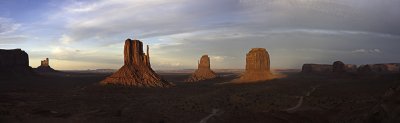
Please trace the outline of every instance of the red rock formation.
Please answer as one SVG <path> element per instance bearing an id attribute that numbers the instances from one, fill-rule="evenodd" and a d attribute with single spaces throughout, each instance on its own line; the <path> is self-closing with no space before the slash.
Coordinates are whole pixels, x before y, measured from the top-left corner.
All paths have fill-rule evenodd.
<path id="1" fill-rule="evenodd" d="M 361 73 L 377 73 L 381 74 L 394 73 L 398 73 L 400 72 L 399 67 L 400 69 L 400 63 L 385 63 L 381 64 L 372 64 L 362 65 L 358 68 L 358 72 Z"/>
<path id="2" fill-rule="evenodd" d="M 346 71 L 346 67 L 344 63 L 340 61 L 335 61 L 333 64 L 332 71 L 335 73 L 345 73 Z"/>
<path id="3" fill-rule="evenodd" d="M 185 81 L 188 82 L 193 82 L 205 80 L 212 79 L 217 77 L 216 73 L 211 70 L 210 67 L 210 57 L 209 59 L 208 55 L 203 55 L 201 58 L 199 63 L 198 64 L 198 69 Z"/>
<path id="4" fill-rule="evenodd" d="M 358 73 L 372 73 L 373 72 L 372 69 L 372 65 L 363 65 L 359 66 L 359 68 L 357 70 Z"/>
<path id="5" fill-rule="evenodd" d="M 20 49 L 6 50 L 0 49 L 0 76 L 4 77 L 21 76 L 33 75 L 34 74 L 33 70 L 29 65 L 29 61 L 28 54 L 24 51 Z"/>
<path id="6" fill-rule="evenodd" d="M 239 81 L 258 81 L 269 80 L 274 78 L 270 70 L 270 60 L 269 55 L 265 48 L 253 48 L 246 56 L 246 70 L 242 76 L 240 77 Z"/>
<path id="7" fill-rule="evenodd" d="M 124 66 L 123 66 L 116 72 L 112 75 L 106 78 L 106 79 L 100 82 L 104 85 L 109 84 L 137 87 L 168 87 L 172 86 L 172 84 L 164 80 L 158 75 L 157 75 L 151 67 L 150 63 L 149 50 L 147 46 L 147 56 L 143 51 L 143 43 L 138 40 L 134 40 L 128 39 L 125 41 L 124 52 Z"/>
<path id="8" fill-rule="evenodd" d="M 52 68 L 51 67 L 49 63 L 49 59 L 47 57 L 46 59 L 41 61 L 41 65 L 36 68 L 35 69 L 36 72 L 46 73 L 51 72 L 58 72 Z"/>
<path id="9" fill-rule="evenodd" d="M 345 66 L 346 72 L 348 72 L 352 73 L 357 72 L 357 65 L 351 64 L 346 64 Z"/>

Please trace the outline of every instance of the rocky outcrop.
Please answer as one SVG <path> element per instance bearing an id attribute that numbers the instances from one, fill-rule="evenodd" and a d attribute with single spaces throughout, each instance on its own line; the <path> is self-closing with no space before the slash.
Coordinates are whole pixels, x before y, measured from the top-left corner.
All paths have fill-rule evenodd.
<path id="1" fill-rule="evenodd" d="M 362 65 L 358 68 L 358 72 L 361 73 L 377 73 L 381 74 L 390 73 L 399 73 L 400 63 L 384 63 L 382 64 L 372 64 Z"/>
<path id="2" fill-rule="evenodd" d="M 217 77 L 216 73 L 210 69 L 210 57 L 209 59 L 208 55 L 203 55 L 200 60 L 198 64 L 198 69 L 185 81 L 188 82 L 193 82 L 200 81 L 204 80 L 213 79 Z"/>
<path id="3" fill-rule="evenodd" d="M 6 50 L 0 49 L 0 77 L 4 77 L 23 76 L 32 75 L 34 74 L 33 70 L 29 65 L 29 58 L 28 54 L 24 51 L 20 49 Z"/>
<path id="4" fill-rule="evenodd" d="M 328 73 L 332 72 L 333 67 L 332 65 L 324 64 L 303 64 L 302 68 L 302 72 L 305 73 Z"/>
<path id="5" fill-rule="evenodd" d="M 352 64 L 344 64 L 343 62 L 339 61 L 335 61 L 332 65 L 326 64 L 303 64 L 302 68 L 302 72 L 305 73 L 340 73 L 352 73 L 357 72 L 357 66 Z"/>
<path id="6" fill-rule="evenodd" d="M 246 81 L 260 81 L 273 79 L 274 77 L 270 70 L 270 58 L 268 53 L 265 48 L 253 48 L 246 56 L 246 68 L 244 73 L 239 79 L 239 81 L 245 82 Z"/>
<path id="7" fill-rule="evenodd" d="M 169 87 L 173 85 L 163 79 L 158 75 L 157 75 L 151 67 L 150 62 L 149 52 L 149 48 L 147 45 L 147 51 L 146 55 L 143 51 L 143 43 L 138 40 L 134 40 L 128 39 L 125 41 L 124 52 L 124 65 L 116 72 L 112 75 L 106 78 L 105 80 L 101 81 L 102 86 L 103 85 L 110 85 L 108 84 L 136 87 Z"/>
<path id="8" fill-rule="evenodd" d="M 353 73 L 357 72 L 357 65 L 351 64 L 346 64 L 345 67 L 346 72 Z"/>
<path id="9" fill-rule="evenodd" d="M 41 65 L 36 68 L 35 69 L 36 72 L 42 73 L 57 72 L 57 71 L 52 68 L 51 67 L 49 61 L 49 60 L 47 57 L 46 59 L 41 61 Z"/>
<path id="10" fill-rule="evenodd" d="M 399 106 L 400 100 L 400 86 L 396 86 L 398 87 L 393 87 L 388 89 L 385 93 L 380 99 L 381 99 L 377 105 L 373 107 L 371 107 L 370 112 L 366 115 L 367 117 L 365 121 L 367 123 L 395 123 L 400 122 L 400 104 Z"/>
<path id="11" fill-rule="evenodd" d="M 386 63 L 388 64 L 384 64 L 386 65 L 389 72 L 397 73 L 400 72 L 399 68 L 400 70 L 400 63 Z"/>
<path id="12" fill-rule="evenodd" d="M 399 71 L 400 63 L 384 63 L 382 64 L 374 64 L 372 65 L 372 69 L 374 72 L 381 73 L 398 73 Z"/>
<path id="13" fill-rule="evenodd" d="M 346 71 L 346 67 L 344 63 L 340 61 L 335 61 L 333 64 L 332 71 L 335 73 L 345 73 Z"/>
<path id="14" fill-rule="evenodd" d="M 372 66 L 370 65 L 360 65 L 357 70 L 358 73 L 372 73 Z"/>

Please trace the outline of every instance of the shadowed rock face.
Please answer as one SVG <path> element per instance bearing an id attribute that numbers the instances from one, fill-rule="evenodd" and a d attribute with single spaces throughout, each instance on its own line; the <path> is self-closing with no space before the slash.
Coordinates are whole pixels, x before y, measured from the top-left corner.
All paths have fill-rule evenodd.
<path id="1" fill-rule="evenodd" d="M 1 75 L 0 76 L 6 77 L 15 76 L 23 76 L 35 74 L 34 73 L 29 65 L 29 61 L 28 54 L 24 51 L 20 49 L 6 50 L 0 49 L 0 71 Z"/>
<path id="2" fill-rule="evenodd" d="M 357 70 L 357 72 L 362 73 L 371 73 L 372 72 L 372 68 L 371 65 L 363 65 L 359 66 L 359 68 Z"/>
<path id="3" fill-rule="evenodd" d="M 373 64 L 361 65 L 358 69 L 357 71 L 360 73 L 378 73 L 382 74 L 383 72 L 383 74 L 388 73 L 398 73 L 400 72 L 399 67 L 400 69 L 400 63 L 387 63 L 383 64 Z"/>
<path id="4" fill-rule="evenodd" d="M 305 73 L 328 73 L 332 71 L 332 65 L 322 64 L 303 64 L 302 68 L 302 72 Z"/>
<path id="5" fill-rule="evenodd" d="M 164 80 L 154 72 L 154 71 L 151 67 L 149 57 L 149 49 L 147 45 L 147 56 L 143 51 L 143 43 L 138 40 L 134 40 L 128 39 L 125 41 L 124 52 L 124 66 L 123 66 L 116 72 L 112 75 L 106 78 L 106 79 L 100 82 L 104 85 L 109 84 L 120 85 L 124 86 L 139 87 L 168 87 L 172 86 L 172 84 Z"/>
<path id="6" fill-rule="evenodd" d="M 345 66 L 346 72 L 353 73 L 357 72 L 357 65 L 351 64 L 346 64 Z"/>
<path id="7" fill-rule="evenodd" d="M 333 64 L 332 72 L 333 71 L 335 73 L 345 73 L 346 71 L 346 67 L 344 63 L 340 61 L 335 61 Z"/>
<path id="8" fill-rule="evenodd" d="M 211 70 L 210 67 L 210 57 L 209 59 L 208 55 L 203 55 L 200 60 L 200 61 L 198 65 L 198 69 L 185 81 L 188 82 L 193 82 L 205 80 L 212 79 L 217 77 L 216 73 Z"/>
<path id="9" fill-rule="evenodd" d="M 253 48 L 246 56 L 246 70 L 244 74 L 240 77 L 239 81 L 257 81 L 268 80 L 273 78 L 273 76 L 270 70 L 270 58 L 268 53 L 265 48 Z"/>
<path id="10" fill-rule="evenodd" d="M 35 69 L 36 72 L 41 72 L 45 73 L 50 72 L 58 72 L 52 68 L 51 67 L 49 61 L 49 60 L 47 57 L 46 59 L 41 61 L 41 65 L 36 68 Z"/>
<path id="11" fill-rule="evenodd" d="M 400 121 L 400 104 L 399 106 L 400 100 L 400 86 L 395 87 L 389 88 L 381 98 L 381 100 L 376 106 L 372 107 L 371 108 L 371 109 L 367 116 L 367 123 L 396 123 Z"/>

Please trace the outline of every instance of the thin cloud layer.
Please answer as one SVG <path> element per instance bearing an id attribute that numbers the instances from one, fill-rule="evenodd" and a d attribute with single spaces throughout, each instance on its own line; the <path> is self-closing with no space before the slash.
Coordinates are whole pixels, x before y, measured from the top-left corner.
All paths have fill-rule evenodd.
<path id="1" fill-rule="evenodd" d="M 195 68 L 199 57 L 204 54 L 210 55 L 213 68 L 244 68 L 245 55 L 252 47 L 264 47 L 269 51 L 273 68 L 299 68 L 304 63 L 328 63 L 332 61 L 341 60 L 347 63 L 361 64 L 367 62 L 400 62 L 398 55 L 400 51 L 397 46 L 400 38 L 400 0 L 383 0 L 379 1 L 371 0 L 266 0 L 167 0 L 111 0 L 89 1 L 72 0 L 64 2 L 51 1 L 47 3 L 43 3 L 47 12 L 37 14 L 46 18 L 0 21 L 0 42 L 4 44 L 16 44 L 9 41 L 19 37 L 37 37 L 17 46 L 26 48 L 34 58 L 50 56 L 64 63 L 74 63 L 68 66 L 55 66 L 62 70 L 92 62 L 99 64 L 98 68 L 114 68 L 121 65 L 123 42 L 126 38 L 135 38 L 143 40 L 145 44 L 149 44 L 151 49 L 152 65 L 157 69 L 178 69 Z M 94 65 L 83 69 L 96 69 Z"/>

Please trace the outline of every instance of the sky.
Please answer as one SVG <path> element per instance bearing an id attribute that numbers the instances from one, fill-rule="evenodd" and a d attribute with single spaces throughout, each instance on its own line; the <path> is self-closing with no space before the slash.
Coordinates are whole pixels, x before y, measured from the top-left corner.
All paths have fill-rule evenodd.
<path id="1" fill-rule="evenodd" d="M 123 42 L 128 38 L 141 40 L 146 45 L 150 45 L 150 56 L 153 69 L 158 70 L 181 69 L 192 69 L 197 68 L 197 62 L 203 54 L 210 55 L 212 69 L 244 69 L 246 53 L 252 48 L 266 48 L 270 55 L 272 69 L 283 69 L 300 68 L 305 63 L 313 63 L 330 64 L 338 60 L 342 61 L 347 64 L 400 63 L 400 0 L 0 0 L 0 49 L 9 49 L 20 48 L 29 54 L 30 66 L 35 67 L 40 66 L 40 61 L 48 57 L 53 68 L 61 70 L 112 69 L 119 69 L 123 64 Z"/>

